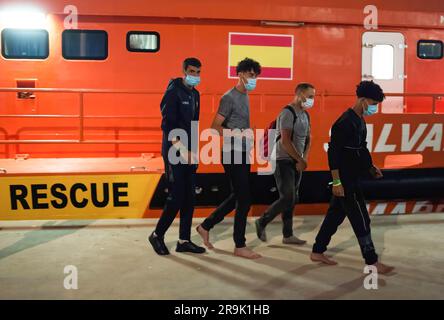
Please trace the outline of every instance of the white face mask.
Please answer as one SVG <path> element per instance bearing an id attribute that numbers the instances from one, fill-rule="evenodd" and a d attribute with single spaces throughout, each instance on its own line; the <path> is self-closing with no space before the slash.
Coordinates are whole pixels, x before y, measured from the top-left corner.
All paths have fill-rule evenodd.
<path id="1" fill-rule="evenodd" d="M 305 102 L 302 103 L 302 107 L 306 108 L 307 109 L 311 108 L 312 106 L 313 108 L 314 103 L 314 99 L 311 99 L 307 98 Z"/>

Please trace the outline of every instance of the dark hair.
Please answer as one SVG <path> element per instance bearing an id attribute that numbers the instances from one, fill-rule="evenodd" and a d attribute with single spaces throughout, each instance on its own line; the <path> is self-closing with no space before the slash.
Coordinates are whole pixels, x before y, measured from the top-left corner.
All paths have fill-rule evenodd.
<path id="1" fill-rule="evenodd" d="M 295 91 L 296 94 L 302 91 L 304 91 L 310 88 L 315 89 L 315 88 L 312 84 L 308 83 L 300 83 L 296 86 Z"/>
<path id="2" fill-rule="evenodd" d="M 261 72 L 261 66 L 258 62 L 254 60 L 249 58 L 246 58 L 241 61 L 238 64 L 236 68 L 236 72 L 237 74 L 240 72 L 248 72 L 252 70 L 253 70 L 256 75 L 259 75 Z"/>
<path id="3" fill-rule="evenodd" d="M 189 67 L 187 66 L 193 66 L 197 68 L 200 68 L 202 64 L 201 63 L 198 59 L 193 57 L 188 57 L 190 58 L 186 58 L 183 62 L 183 70 L 185 70 Z"/>
<path id="4" fill-rule="evenodd" d="M 383 91 L 380 86 L 372 81 L 363 81 L 357 86 L 356 93 L 357 97 L 360 98 L 368 98 L 374 100 L 378 102 L 382 102 L 385 98 Z"/>

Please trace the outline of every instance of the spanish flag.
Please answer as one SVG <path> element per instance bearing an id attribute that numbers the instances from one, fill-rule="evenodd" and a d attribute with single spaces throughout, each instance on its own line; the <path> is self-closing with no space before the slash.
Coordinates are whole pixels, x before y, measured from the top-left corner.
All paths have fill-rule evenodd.
<path id="1" fill-rule="evenodd" d="M 236 70 L 237 63 L 247 57 L 251 58 L 259 62 L 262 67 L 260 78 L 264 79 L 285 80 L 292 80 L 293 74 L 293 35 L 256 34 L 246 33 L 229 33 L 229 77 L 233 78 L 237 77 Z"/>

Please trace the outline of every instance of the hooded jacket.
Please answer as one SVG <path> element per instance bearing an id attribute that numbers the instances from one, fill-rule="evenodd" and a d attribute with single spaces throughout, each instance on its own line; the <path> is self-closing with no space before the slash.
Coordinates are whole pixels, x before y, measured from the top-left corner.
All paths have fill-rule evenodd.
<path id="1" fill-rule="evenodd" d="M 191 127 L 192 121 L 199 121 L 200 105 L 200 96 L 199 91 L 194 88 L 190 89 L 183 84 L 183 78 L 178 78 L 170 80 L 167 89 L 162 99 L 160 106 L 162 117 L 161 127 L 163 132 L 162 154 L 166 157 L 168 151 L 172 144 L 172 142 L 167 140 L 169 133 L 174 129 L 182 129 L 188 134 L 188 150 L 191 150 Z"/>

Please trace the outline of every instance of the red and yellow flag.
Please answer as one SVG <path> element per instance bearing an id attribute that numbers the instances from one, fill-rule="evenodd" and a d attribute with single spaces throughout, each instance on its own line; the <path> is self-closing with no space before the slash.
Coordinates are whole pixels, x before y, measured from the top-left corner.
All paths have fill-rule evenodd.
<path id="1" fill-rule="evenodd" d="M 264 79 L 285 80 L 292 80 L 293 74 L 293 35 L 256 34 L 246 33 L 229 33 L 229 78 L 237 77 L 236 70 L 237 63 L 247 57 L 251 58 L 259 62 L 262 67 L 260 78 Z"/>

